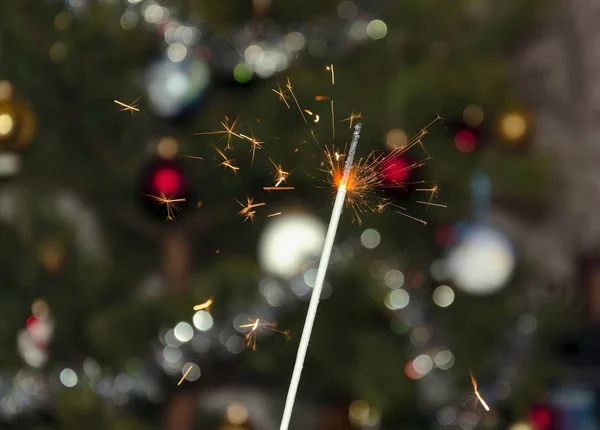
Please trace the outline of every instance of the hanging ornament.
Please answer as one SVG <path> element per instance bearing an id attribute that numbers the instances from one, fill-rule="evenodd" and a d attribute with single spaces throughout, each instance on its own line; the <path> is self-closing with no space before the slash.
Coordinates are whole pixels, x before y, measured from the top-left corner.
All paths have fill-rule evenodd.
<path id="1" fill-rule="evenodd" d="M 511 242 L 506 235 L 494 228 L 489 223 L 490 199 L 491 187 L 489 179 L 485 174 L 477 173 L 471 179 L 471 190 L 475 215 L 475 223 L 460 222 L 454 227 L 459 241 L 450 251 L 447 262 L 451 277 L 459 288 L 466 292 L 476 295 L 482 295 L 491 294 L 501 289 L 508 281 L 514 269 L 515 261 L 514 250 Z"/>
<path id="2" fill-rule="evenodd" d="M 172 46 L 169 48 L 168 57 L 160 60 L 151 65 L 147 73 L 145 82 L 146 90 L 152 109 L 156 115 L 169 118 L 176 117 L 192 107 L 205 93 L 210 83 L 210 71 L 208 65 L 198 58 L 189 58 L 188 48 L 180 43 L 175 51 L 171 50 Z"/>
<path id="3" fill-rule="evenodd" d="M 515 263 L 514 253 L 511 243 L 505 235 L 491 227 L 477 226 L 469 230 L 459 244 L 451 251 L 447 262 L 452 278 L 459 289 L 474 295 L 482 295 L 491 294 L 501 289 L 508 281 L 513 271 Z"/>
<path id="4" fill-rule="evenodd" d="M 27 146 L 30 142 L 35 130 L 35 120 L 32 112 L 28 104 L 25 100 L 15 97 L 13 86 L 9 81 L 0 81 L 0 153 L 6 151 L 15 151 L 20 150 Z"/>

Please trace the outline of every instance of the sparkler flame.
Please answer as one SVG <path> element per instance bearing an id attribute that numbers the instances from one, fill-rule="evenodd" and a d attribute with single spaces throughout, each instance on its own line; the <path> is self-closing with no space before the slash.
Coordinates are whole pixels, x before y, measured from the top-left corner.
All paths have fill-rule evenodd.
<path id="1" fill-rule="evenodd" d="M 479 401 L 487 412 L 491 409 L 489 407 L 480 394 L 478 390 L 477 382 L 475 378 L 472 373 L 473 372 L 469 372 L 471 379 L 471 380 L 473 387 L 474 393 Z"/>

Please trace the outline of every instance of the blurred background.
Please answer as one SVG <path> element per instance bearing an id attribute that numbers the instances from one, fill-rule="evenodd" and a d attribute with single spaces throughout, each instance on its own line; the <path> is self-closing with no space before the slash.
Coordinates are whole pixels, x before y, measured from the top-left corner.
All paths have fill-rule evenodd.
<path id="1" fill-rule="evenodd" d="M 448 3 L 432 0 L 22 0 L 3 3 L 0 22 L 0 429 L 54 429 L 277 430 L 336 189 L 323 148 L 345 149 L 357 120 L 363 125 L 357 158 L 377 151 L 386 161 L 378 172 L 385 211 L 372 199 L 359 214 L 347 206 L 340 224 L 292 420 L 292 429 L 433 429 L 598 430 L 600 294 L 599 146 L 600 80 L 598 2 L 589 0 L 456 0 Z M 290 339 L 264 325 L 251 332 L 257 319 L 291 335 Z M 486 412 L 475 391 L 491 406 Z M 294 189 L 269 191 L 275 185 Z"/>

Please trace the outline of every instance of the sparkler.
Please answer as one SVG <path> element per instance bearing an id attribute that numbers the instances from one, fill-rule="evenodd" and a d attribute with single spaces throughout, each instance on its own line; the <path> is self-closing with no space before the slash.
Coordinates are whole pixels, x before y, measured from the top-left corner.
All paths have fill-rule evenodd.
<path id="1" fill-rule="evenodd" d="M 473 372 L 469 372 L 471 379 L 473 387 L 474 393 L 486 411 L 489 411 L 490 409 L 489 407 L 482 397 L 478 391 L 477 381 L 476 380 L 472 373 Z"/>
<path id="2" fill-rule="evenodd" d="M 139 110 L 137 107 L 137 103 L 141 98 L 143 96 L 140 96 L 130 104 L 126 104 L 117 100 L 114 100 L 115 103 L 123 107 L 124 108 L 120 110 L 123 111 L 130 111 L 132 116 L 134 115 L 134 111 L 139 112 Z"/>
<path id="3" fill-rule="evenodd" d="M 348 156 L 346 159 L 343 173 L 338 188 L 326 237 L 308 310 L 289 387 L 280 428 L 280 430 L 288 430 L 289 425 L 298 387 L 300 380 L 306 354 L 310 340 L 312 330 L 314 323 L 331 253 L 333 247 L 338 225 L 344 205 L 347 189 L 351 180 L 351 172 L 353 169 L 353 160 L 360 136 L 361 124 L 357 122 L 354 132 Z"/>
<path id="4" fill-rule="evenodd" d="M 262 330 L 267 330 L 282 334 L 286 337 L 287 341 L 291 338 L 289 330 L 279 330 L 275 328 L 277 324 L 273 323 L 264 321 L 260 321 L 260 319 L 256 319 L 248 324 L 245 324 L 238 326 L 243 329 L 246 328 L 252 328 L 245 335 L 246 345 L 252 348 L 252 350 L 256 350 L 256 340 L 258 333 Z"/>

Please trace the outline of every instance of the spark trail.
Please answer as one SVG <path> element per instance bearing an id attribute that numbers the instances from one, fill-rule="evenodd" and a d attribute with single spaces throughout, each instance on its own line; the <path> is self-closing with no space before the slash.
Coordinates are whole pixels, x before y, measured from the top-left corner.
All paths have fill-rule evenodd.
<path id="1" fill-rule="evenodd" d="M 329 225 L 327 232 L 314 286 L 300 342 L 294 367 L 285 404 L 280 430 L 288 430 L 289 425 L 301 376 L 306 354 L 308 348 L 322 290 L 339 222 L 343 209 L 346 193 L 346 189 L 353 165 L 353 161 L 359 139 L 360 138 L 361 124 L 357 123 L 354 128 L 354 132 L 344 170 L 336 196 Z"/>

